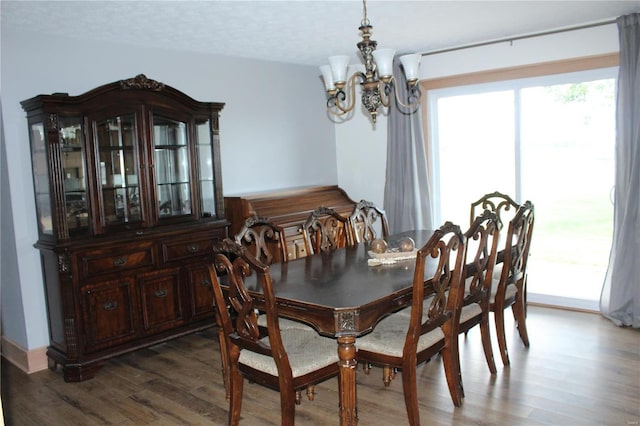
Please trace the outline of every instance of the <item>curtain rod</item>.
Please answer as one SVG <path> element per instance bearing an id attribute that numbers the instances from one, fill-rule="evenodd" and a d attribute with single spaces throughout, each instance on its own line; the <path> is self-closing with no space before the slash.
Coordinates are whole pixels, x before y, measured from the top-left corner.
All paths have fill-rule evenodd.
<path id="1" fill-rule="evenodd" d="M 549 35 L 566 32 L 613 24 L 616 23 L 616 19 L 608 19 L 608 20 L 587 24 L 559 29 L 540 32 L 510 37 L 504 37 L 504 38 L 458 46 L 457 47 L 445 48 L 421 53 L 422 56 L 426 56 L 435 54 L 446 53 L 454 51 L 496 44 L 503 43 Z"/>

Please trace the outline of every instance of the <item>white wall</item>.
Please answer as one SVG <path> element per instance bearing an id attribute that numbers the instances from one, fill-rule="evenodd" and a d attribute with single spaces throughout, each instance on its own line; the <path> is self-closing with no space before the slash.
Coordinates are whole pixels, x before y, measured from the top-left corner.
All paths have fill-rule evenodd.
<path id="1" fill-rule="evenodd" d="M 104 42 L 92 42 L 40 35 L 26 30 L 12 28 L 3 22 L 1 37 L 1 97 L 15 240 L 18 274 L 3 274 L 2 287 L 9 286 L 14 290 L 2 294 L 21 294 L 21 301 L 14 296 L 2 299 L 2 327 L 4 335 L 27 350 L 48 345 L 49 341 L 39 255 L 33 245 L 37 239 L 37 233 L 26 117 L 19 102 L 39 94 L 67 92 L 71 95 L 79 95 L 97 86 L 144 73 L 149 78 L 165 83 L 201 101 L 218 101 L 227 103 L 221 115 L 221 145 L 223 185 L 225 194 L 239 193 L 308 185 L 336 184 L 338 179 L 334 127 L 325 115 L 325 99 L 317 68 L 235 58 L 136 47 Z M 22 311 L 9 308 L 18 304 L 23 307 L 24 318 L 6 317 L 5 313 Z"/>
<path id="2" fill-rule="evenodd" d="M 382 208 L 384 199 L 384 189 L 386 165 L 386 155 L 387 127 L 388 117 L 379 113 L 376 124 L 373 124 L 366 110 L 356 108 L 352 119 L 336 124 L 336 142 L 338 181 L 339 185 L 350 195 L 358 201 L 362 199 L 369 200 Z M 357 102 L 360 103 L 360 95 L 357 91 Z"/>

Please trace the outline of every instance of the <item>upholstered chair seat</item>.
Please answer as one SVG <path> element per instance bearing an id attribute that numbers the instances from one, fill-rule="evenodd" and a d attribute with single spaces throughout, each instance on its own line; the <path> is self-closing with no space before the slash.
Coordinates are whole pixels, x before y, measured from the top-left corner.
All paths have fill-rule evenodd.
<path id="1" fill-rule="evenodd" d="M 475 303 L 471 303 L 473 304 L 466 305 L 462 307 L 461 312 L 460 319 L 460 323 L 463 323 L 477 316 L 482 314 L 482 309 L 479 304 Z"/>
<path id="2" fill-rule="evenodd" d="M 338 362 L 337 346 L 334 340 L 319 335 L 315 331 L 295 328 L 281 329 L 282 343 L 288 356 L 293 377 L 301 376 Z M 274 376 L 278 375 L 277 367 L 273 357 L 249 351 L 241 351 L 238 362 L 247 366 Z M 269 347 L 269 338 L 265 337 L 259 341 Z"/>
<path id="3" fill-rule="evenodd" d="M 402 357 L 404 344 L 406 339 L 406 334 L 409 326 L 410 312 L 409 314 L 395 315 L 391 315 L 384 319 L 376 326 L 375 331 L 358 339 L 357 344 L 358 350 L 365 350 L 395 357 Z M 421 351 L 433 345 L 444 338 L 444 333 L 441 328 L 437 328 L 419 337 L 417 345 L 417 351 Z"/>

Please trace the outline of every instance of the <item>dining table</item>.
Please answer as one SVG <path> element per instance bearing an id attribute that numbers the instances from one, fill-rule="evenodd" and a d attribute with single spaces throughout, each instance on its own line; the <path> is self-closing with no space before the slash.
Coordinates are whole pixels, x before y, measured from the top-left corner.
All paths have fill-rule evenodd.
<path id="1" fill-rule="evenodd" d="M 356 425 L 358 420 L 357 413 L 356 382 L 357 353 L 356 348 L 357 338 L 372 331 L 377 323 L 386 316 L 411 304 L 415 260 L 411 258 L 390 263 L 369 265 L 371 243 L 363 243 L 352 246 L 319 253 L 281 263 L 269 265 L 279 316 L 301 321 L 313 327 L 319 334 L 336 339 L 339 359 L 339 416 L 341 425 Z M 415 243 L 416 248 L 420 248 L 433 234 L 434 230 L 416 230 L 395 234 L 385 239 L 390 249 L 397 248 L 402 240 L 409 236 Z M 261 291 L 252 279 L 244 283 L 254 299 L 257 309 L 262 304 Z"/>

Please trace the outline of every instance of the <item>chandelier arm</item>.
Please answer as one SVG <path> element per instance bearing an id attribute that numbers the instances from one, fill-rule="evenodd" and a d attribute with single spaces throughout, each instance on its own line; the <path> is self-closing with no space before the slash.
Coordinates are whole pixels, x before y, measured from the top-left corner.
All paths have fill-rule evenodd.
<path id="1" fill-rule="evenodd" d="M 347 100 L 346 101 L 346 105 L 347 106 L 343 107 L 340 99 L 336 98 L 335 107 L 342 113 L 337 113 L 333 115 L 342 115 L 347 113 L 353 110 L 355 106 L 355 80 L 359 77 L 363 78 L 362 73 L 356 71 L 349 79 L 347 83 L 346 88 L 348 95 L 343 91 L 339 91 L 343 93 L 343 101 Z"/>
<path id="2" fill-rule="evenodd" d="M 412 110 L 417 108 L 420 104 L 421 92 L 418 85 L 412 86 L 409 87 L 409 91 L 408 95 L 409 103 L 405 105 L 401 100 L 398 91 L 397 86 L 393 83 L 396 101 L 399 105 L 406 109 Z"/>
<path id="3" fill-rule="evenodd" d="M 329 113 L 334 116 L 339 117 L 343 116 L 349 112 L 347 111 L 337 110 L 332 108 L 327 110 L 328 112 Z"/>
<path id="4" fill-rule="evenodd" d="M 380 99 L 381 99 L 381 103 L 385 108 L 389 108 L 391 98 L 390 94 L 392 89 L 391 89 L 394 85 L 393 81 L 388 82 L 390 83 L 380 82 L 383 86 L 383 90 L 381 90 L 381 94 Z"/>

